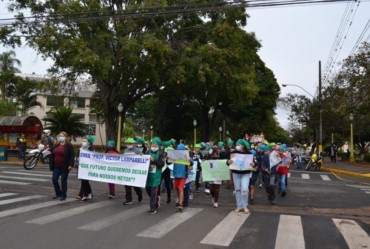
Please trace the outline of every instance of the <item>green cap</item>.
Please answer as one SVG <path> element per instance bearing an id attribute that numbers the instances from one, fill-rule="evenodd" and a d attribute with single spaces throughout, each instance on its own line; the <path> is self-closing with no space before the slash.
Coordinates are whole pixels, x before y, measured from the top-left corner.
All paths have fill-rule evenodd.
<path id="1" fill-rule="evenodd" d="M 91 145 L 95 142 L 95 138 L 91 136 L 87 136 L 86 138 L 87 140 Z"/>
<path id="2" fill-rule="evenodd" d="M 207 146 L 206 149 L 206 151 L 210 151 L 208 150 L 212 149 L 212 146 Z"/>
<path id="3" fill-rule="evenodd" d="M 151 140 L 151 144 L 157 144 L 159 147 L 161 143 L 161 141 L 159 137 L 155 137 Z"/>
<path id="4" fill-rule="evenodd" d="M 166 147 L 164 151 L 167 153 L 169 150 L 173 150 L 175 149 L 171 146 L 167 146 L 169 147 Z"/>
<path id="5" fill-rule="evenodd" d="M 136 143 L 142 144 L 146 142 L 143 138 L 139 137 L 136 139 Z"/>
<path id="6" fill-rule="evenodd" d="M 201 144 L 195 144 L 194 148 L 201 148 L 202 147 Z"/>
<path id="7" fill-rule="evenodd" d="M 218 146 L 219 148 L 223 147 L 224 143 L 220 141 L 219 143 L 218 141 Z"/>
<path id="8" fill-rule="evenodd" d="M 238 139 L 236 143 L 237 144 L 243 145 L 245 147 L 249 149 L 250 147 L 250 143 L 247 141 L 243 139 Z"/>
<path id="9" fill-rule="evenodd" d="M 114 142 L 116 141 L 111 140 L 107 141 L 107 145 L 109 145 L 115 147 L 116 143 Z"/>
<path id="10" fill-rule="evenodd" d="M 234 145 L 234 141 L 233 140 L 229 140 L 227 143 L 227 147 L 228 146 L 230 147 Z"/>
<path id="11" fill-rule="evenodd" d="M 133 144 L 137 142 L 133 139 L 135 138 L 128 138 L 123 142 L 127 144 Z"/>
<path id="12" fill-rule="evenodd" d="M 169 139 L 171 140 L 165 141 L 161 144 L 165 147 L 167 147 L 174 144 L 175 142 L 175 140 L 173 139 Z"/>

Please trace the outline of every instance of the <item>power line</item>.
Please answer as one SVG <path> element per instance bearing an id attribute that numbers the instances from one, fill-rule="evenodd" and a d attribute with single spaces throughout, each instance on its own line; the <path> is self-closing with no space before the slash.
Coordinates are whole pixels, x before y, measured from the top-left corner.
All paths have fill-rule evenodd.
<path id="1" fill-rule="evenodd" d="M 350 56 L 352 56 L 356 51 L 358 49 L 362 39 L 365 35 L 367 31 L 370 27 L 370 19 L 369 19 L 361 33 L 355 44 L 350 53 Z M 364 41 L 367 41 L 370 37 L 370 32 L 369 35 Z"/>

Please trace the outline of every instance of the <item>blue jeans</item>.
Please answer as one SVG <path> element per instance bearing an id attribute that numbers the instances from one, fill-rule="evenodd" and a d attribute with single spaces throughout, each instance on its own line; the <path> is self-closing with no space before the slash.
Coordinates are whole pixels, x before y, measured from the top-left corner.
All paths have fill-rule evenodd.
<path id="1" fill-rule="evenodd" d="M 191 187 L 191 182 L 189 182 L 185 184 L 184 191 L 184 196 L 183 205 L 186 206 L 188 205 L 189 196 L 191 195 L 191 190 L 190 185 Z"/>
<path id="2" fill-rule="evenodd" d="M 280 191 L 282 192 L 286 192 L 286 179 L 287 175 L 280 175 Z"/>
<path id="3" fill-rule="evenodd" d="M 147 193 L 150 198 L 150 209 L 157 209 L 158 207 L 157 190 L 158 187 L 148 187 L 147 185 L 146 190 Z"/>
<path id="4" fill-rule="evenodd" d="M 296 157 L 296 168 L 298 169 L 302 167 L 301 158 L 300 154 L 299 156 L 298 154 Z"/>
<path id="5" fill-rule="evenodd" d="M 69 174 L 68 170 L 60 168 L 54 168 L 53 171 L 52 177 L 52 181 L 54 188 L 55 192 L 55 196 L 60 197 L 66 197 L 67 189 L 67 182 L 68 174 Z M 61 176 L 61 189 L 58 181 L 60 176 Z"/>
<path id="6" fill-rule="evenodd" d="M 246 208 L 248 204 L 249 184 L 250 179 L 250 175 L 249 173 L 245 174 L 240 174 L 232 173 L 234 185 L 236 201 L 237 208 L 242 209 Z"/>

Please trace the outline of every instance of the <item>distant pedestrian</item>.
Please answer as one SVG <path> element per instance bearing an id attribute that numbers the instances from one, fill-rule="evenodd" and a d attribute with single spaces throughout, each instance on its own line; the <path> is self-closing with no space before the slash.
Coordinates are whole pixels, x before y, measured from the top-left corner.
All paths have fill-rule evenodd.
<path id="1" fill-rule="evenodd" d="M 74 165 L 74 152 L 73 145 L 69 142 L 68 135 L 66 132 L 63 131 L 58 134 L 57 141 L 56 145 L 52 148 L 50 162 L 50 168 L 53 172 L 52 176 L 52 180 L 55 192 L 53 199 L 58 199 L 63 202 L 66 198 L 67 190 L 67 181 L 69 173 L 72 169 Z M 60 176 L 61 178 L 61 186 L 60 188 L 59 181 Z"/>
<path id="2" fill-rule="evenodd" d="M 24 134 L 22 134 L 20 138 L 17 140 L 18 154 L 19 159 L 24 159 L 25 157 L 26 152 L 27 148 L 27 142 Z"/>
<path id="3" fill-rule="evenodd" d="M 120 154 L 116 149 L 116 145 L 115 141 L 111 140 L 110 139 L 107 143 L 105 153 L 112 154 Z M 115 197 L 115 184 L 113 183 L 108 183 L 109 191 L 108 199 L 114 199 Z"/>
<path id="4" fill-rule="evenodd" d="M 333 142 L 330 147 L 330 154 L 331 162 L 336 163 L 337 148 L 335 144 Z"/>

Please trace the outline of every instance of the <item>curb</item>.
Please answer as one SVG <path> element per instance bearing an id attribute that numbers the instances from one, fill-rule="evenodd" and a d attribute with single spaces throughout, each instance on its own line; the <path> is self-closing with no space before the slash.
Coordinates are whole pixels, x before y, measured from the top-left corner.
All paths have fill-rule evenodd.
<path id="1" fill-rule="evenodd" d="M 359 177 L 370 178 L 370 173 L 360 173 L 343 170 L 330 168 L 325 167 L 321 167 L 321 169 L 322 171 L 331 172 L 342 174 L 353 176 Z"/>

